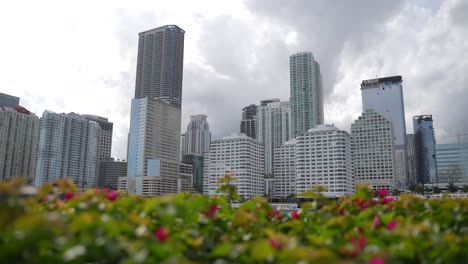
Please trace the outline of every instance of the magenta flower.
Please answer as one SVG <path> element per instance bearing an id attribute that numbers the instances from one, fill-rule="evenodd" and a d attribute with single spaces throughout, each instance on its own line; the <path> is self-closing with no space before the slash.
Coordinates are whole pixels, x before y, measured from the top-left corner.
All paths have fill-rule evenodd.
<path id="1" fill-rule="evenodd" d="M 64 196 L 66 200 L 69 200 L 74 198 L 74 193 L 69 191 L 66 191 Z"/>
<path id="2" fill-rule="evenodd" d="M 395 198 L 393 197 L 385 197 L 384 199 L 383 197 L 382 204 L 387 204 L 395 200 Z"/>
<path id="3" fill-rule="evenodd" d="M 154 232 L 154 235 L 157 240 L 161 242 L 165 242 L 167 239 L 169 235 L 165 227 L 161 226 Z"/>
<path id="4" fill-rule="evenodd" d="M 372 225 L 374 229 L 378 227 L 380 224 L 380 220 L 379 216 L 375 216 L 373 220 Z"/>
<path id="5" fill-rule="evenodd" d="M 276 249 L 280 249 L 281 245 L 280 241 L 276 238 L 270 238 L 269 241 L 271 246 Z"/>
<path id="6" fill-rule="evenodd" d="M 387 227 L 387 230 L 391 230 L 390 231 L 394 229 L 399 223 L 399 221 L 397 220 L 393 221 L 391 221 L 388 223 L 386 227 Z"/>
<path id="7" fill-rule="evenodd" d="M 298 211 L 296 210 L 291 213 L 291 217 L 295 219 L 299 219 L 300 217 L 300 215 Z"/>
<path id="8" fill-rule="evenodd" d="M 378 196 L 381 198 L 385 198 L 388 194 L 388 190 L 384 189 L 380 189 L 379 191 L 378 189 Z"/>
<path id="9" fill-rule="evenodd" d="M 107 198 L 112 201 L 114 201 L 117 197 L 117 192 L 115 191 L 109 191 L 107 194 Z"/>
<path id="10" fill-rule="evenodd" d="M 373 258 L 367 263 L 372 264 L 385 264 L 385 262 L 382 258 L 378 257 L 375 257 Z"/>
<path id="11" fill-rule="evenodd" d="M 215 204 L 213 205 L 212 205 L 208 211 L 204 212 L 203 211 L 203 215 L 205 215 L 207 217 L 214 219 L 216 218 L 216 212 L 219 210 L 220 206 Z"/>

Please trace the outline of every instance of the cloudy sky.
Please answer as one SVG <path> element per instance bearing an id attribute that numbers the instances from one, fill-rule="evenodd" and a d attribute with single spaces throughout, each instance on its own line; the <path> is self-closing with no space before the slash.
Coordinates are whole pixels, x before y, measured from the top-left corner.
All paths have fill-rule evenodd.
<path id="1" fill-rule="evenodd" d="M 181 1 L 177 0 L 165 1 L 26 1 L 16 0 L 0 3 L 0 91 L 21 97 L 21 104 L 40 116 L 45 109 L 59 112 L 102 115 L 114 122 L 113 157 L 125 158 L 131 99 L 134 93 L 138 32 L 168 24 L 175 24 L 186 30 L 185 47 L 183 93 L 183 131 L 191 114 L 207 114 L 214 139 L 238 131 L 242 107 L 269 98 L 289 99 L 289 55 L 301 51 L 310 51 L 321 65 L 325 94 L 325 122 L 349 131 L 350 125 L 361 112 L 360 83 L 362 79 L 395 75 L 403 75 L 407 133 L 412 132 L 412 116 L 420 114 L 433 114 L 438 142 L 455 142 L 457 133 L 468 133 L 468 0 L 396 0 L 388 1 L 360 0 L 353 1 L 307 0 Z M 468 137 L 461 137 L 466 143 Z"/>

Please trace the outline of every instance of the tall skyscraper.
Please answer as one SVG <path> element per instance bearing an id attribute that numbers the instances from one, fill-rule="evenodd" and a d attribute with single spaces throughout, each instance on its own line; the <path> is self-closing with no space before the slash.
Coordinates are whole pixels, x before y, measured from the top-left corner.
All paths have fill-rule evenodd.
<path id="1" fill-rule="evenodd" d="M 461 143 L 457 144 L 436 144 L 436 158 L 437 166 L 436 164 L 437 171 L 438 183 L 458 183 L 461 187 L 461 184 L 468 184 L 468 143 Z"/>
<path id="2" fill-rule="evenodd" d="M 296 162 L 297 178 L 296 189 L 298 194 L 306 191 L 315 185 L 325 186 L 328 190 L 323 193 L 325 197 L 340 197 L 345 194 L 353 194 L 354 188 L 351 153 L 351 139 L 349 134 L 345 131 L 340 130 L 331 125 L 318 125 L 318 126 L 297 137 L 296 152 Z"/>
<path id="3" fill-rule="evenodd" d="M 393 128 L 395 159 L 395 188 L 407 188 L 407 165 L 406 142 L 406 132 L 405 117 L 402 82 L 402 76 L 393 76 L 391 77 L 379 78 L 377 79 L 363 80 L 361 85 L 362 99 L 362 108 L 364 113 L 367 110 L 372 109 L 384 116 L 387 120 L 391 122 Z"/>
<path id="4" fill-rule="evenodd" d="M 418 184 L 431 183 L 437 182 L 437 171 L 436 164 L 435 145 L 436 145 L 434 132 L 432 115 L 422 115 L 413 117 L 413 126 L 415 138 L 415 165 L 416 179 Z"/>
<path id="5" fill-rule="evenodd" d="M 178 108 L 181 108 L 182 98 L 183 65 L 184 45 L 184 37 L 185 31 L 175 25 L 167 25 L 139 33 L 135 96 L 137 99 L 146 97 L 153 98 L 158 98 Z"/>
<path id="6" fill-rule="evenodd" d="M 370 186 L 375 190 L 382 189 L 390 190 L 396 188 L 394 162 L 394 140 L 392 123 L 385 117 L 381 114 L 372 109 L 368 109 L 351 125 L 351 143 L 353 167 L 353 173 L 356 184 L 364 184 Z"/>
<path id="7" fill-rule="evenodd" d="M 256 122 L 257 106 L 253 104 L 243 108 L 241 124 L 240 125 L 240 132 L 254 139 L 256 139 Z"/>
<path id="8" fill-rule="evenodd" d="M 55 180 L 67 177 L 71 177 L 79 189 L 84 189 L 94 187 L 98 185 L 97 174 L 98 150 L 100 129 L 99 124 L 93 121 L 88 120 L 75 113 L 65 114 L 59 114 L 49 111 L 44 111 L 40 123 L 39 142 L 37 154 L 37 162 L 35 180 L 35 185 L 40 186 L 46 183 L 54 183 Z"/>
<path id="9" fill-rule="evenodd" d="M 323 82 L 319 64 L 310 52 L 302 52 L 290 56 L 290 96 L 292 123 L 292 128 L 293 138 L 320 124 L 324 124 L 323 87 Z"/>
<path id="10" fill-rule="evenodd" d="M 184 136 L 183 135 L 182 155 L 194 155 L 203 156 L 209 152 L 211 140 L 211 134 L 208 123 L 206 115 L 195 115 L 190 117 L 191 118 L 190 122 L 187 127 L 187 130 Z"/>
<path id="11" fill-rule="evenodd" d="M 208 172 L 205 176 L 209 177 L 209 195 L 217 195 L 216 191 L 220 186 L 216 183 L 226 174 L 233 173 L 236 179 L 235 184 L 237 188 L 239 196 L 246 199 L 256 196 L 264 196 L 264 166 L 263 145 L 257 141 L 243 134 L 234 134 L 213 142 L 210 150 L 209 167 Z"/>
<path id="12" fill-rule="evenodd" d="M 274 149 L 282 145 L 287 141 L 292 138 L 291 133 L 291 110 L 289 101 L 281 102 L 277 101 L 272 101 L 258 107 L 256 118 L 257 140 L 264 144 L 265 152 L 265 174 L 272 175 L 273 173 L 273 159 Z"/>
<path id="13" fill-rule="evenodd" d="M 98 159 L 101 160 L 108 160 L 111 158 L 112 142 L 113 127 L 113 123 L 108 121 L 108 118 L 98 116 L 94 115 L 80 115 L 83 117 L 88 120 L 97 122 L 101 128 L 99 138 L 98 155 Z"/>
<path id="14" fill-rule="evenodd" d="M 31 113 L 23 107 L 17 106 L 15 108 L 5 107 L 0 107 L 0 181 L 8 179 L 15 176 L 21 176 L 29 179 L 33 179 L 35 173 L 36 157 L 39 129 L 39 119 L 36 115 Z"/>
<path id="15" fill-rule="evenodd" d="M 10 95 L 2 93 L 0 93 L 0 107 L 11 107 L 13 108 L 20 105 L 19 104 L 20 99 L 21 98 Z"/>
<path id="16" fill-rule="evenodd" d="M 286 198 L 297 193 L 296 188 L 296 149 L 297 139 L 291 139 L 283 144 L 282 146 L 275 148 L 274 153 L 274 171 L 273 176 L 274 186 L 273 197 L 282 198 Z"/>
<path id="17" fill-rule="evenodd" d="M 193 184 L 193 188 L 199 193 L 203 193 L 204 175 L 203 177 L 204 169 L 204 158 L 203 156 L 193 155 L 184 155 L 182 161 L 182 163 L 186 164 L 190 164 L 192 167 L 191 176 L 192 174 Z M 208 151 L 207 156 L 209 153 Z"/>
<path id="18" fill-rule="evenodd" d="M 407 134 L 406 137 L 407 153 L 407 157 L 408 185 L 409 190 L 413 190 L 416 185 L 416 181 L 415 162 L 415 135 L 413 134 Z"/>

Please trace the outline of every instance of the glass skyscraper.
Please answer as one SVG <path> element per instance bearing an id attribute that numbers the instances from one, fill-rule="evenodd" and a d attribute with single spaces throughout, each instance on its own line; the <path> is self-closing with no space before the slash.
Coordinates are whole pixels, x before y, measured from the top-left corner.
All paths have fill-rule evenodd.
<path id="1" fill-rule="evenodd" d="M 437 169 L 438 183 L 459 183 L 468 184 L 468 142 L 463 144 L 436 144 L 436 155 Z"/>
<path id="2" fill-rule="evenodd" d="M 15 107 L 19 105 L 19 101 L 20 101 L 19 97 L 17 97 L 10 95 L 2 93 L 0 93 L 0 107 Z"/>
<path id="3" fill-rule="evenodd" d="M 292 136 L 295 137 L 320 124 L 324 124 L 323 91 L 323 85 L 322 76 L 320 70 L 320 66 L 318 62 L 314 60 L 312 53 L 308 52 L 302 52 L 290 56 L 290 95 L 292 126 Z"/>
<path id="4" fill-rule="evenodd" d="M 413 122 L 415 154 L 415 163 L 416 183 L 419 184 L 429 183 L 433 183 L 437 182 L 437 171 L 436 164 L 435 145 L 436 145 L 434 132 L 432 115 L 422 115 L 413 117 Z"/>

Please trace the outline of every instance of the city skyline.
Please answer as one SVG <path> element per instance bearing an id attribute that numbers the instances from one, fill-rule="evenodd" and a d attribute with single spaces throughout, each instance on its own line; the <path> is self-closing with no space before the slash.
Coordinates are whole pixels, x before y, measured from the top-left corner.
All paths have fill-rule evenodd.
<path id="1" fill-rule="evenodd" d="M 325 120 L 349 132 L 351 123 L 360 113 L 359 83 L 363 79 L 401 74 L 405 80 L 405 103 L 407 131 L 412 131 L 411 117 L 420 114 L 432 114 L 435 121 L 437 142 L 456 141 L 455 134 L 468 132 L 468 124 L 456 120 L 467 120 L 462 98 L 468 97 L 466 66 L 460 63 L 466 57 L 466 20 L 462 19 L 468 3 L 460 1 L 431 2 L 412 1 L 377 4 L 365 0 L 355 3 L 334 3 L 334 12 L 353 11 L 344 16 L 332 16 L 324 18 L 327 26 L 320 28 L 313 23 L 321 12 L 328 10 L 330 4 L 322 3 L 319 8 L 310 9 L 313 4 L 308 2 L 288 3 L 282 13 L 277 13 L 266 1 L 252 1 L 225 5 L 204 3 L 190 4 L 181 12 L 174 12 L 181 2 L 154 6 L 139 3 L 131 10 L 112 8 L 102 4 L 89 11 L 89 22 L 77 22 L 76 16 L 82 8 L 89 9 L 85 3 L 75 6 L 56 5 L 64 15 L 59 18 L 47 11 L 47 6 L 31 6 L 44 19 L 37 19 L 36 14 L 28 12 L 18 18 L 10 16 L 19 8 L 13 3 L 0 11 L 1 30 L 11 36 L 3 42 L 5 48 L 0 50 L 2 75 L 0 79 L 1 92 L 20 97 L 22 105 L 38 116 L 46 109 L 58 112 L 71 112 L 88 113 L 106 117 L 114 122 L 113 157 L 126 159 L 127 134 L 129 129 L 130 103 L 127 98 L 133 97 L 134 92 L 137 42 L 134 37 L 136 32 L 167 24 L 177 24 L 187 31 L 184 69 L 183 124 L 187 124 L 190 114 L 206 114 L 216 140 L 237 130 L 242 107 L 270 97 L 277 97 L 284 101 L 289 99 L 288 57 L 296 52 L 311 51 L 320 63 L 324 82 Z M 38 46 L 28 51 L 22 30 L 31 24 L 33 18 L 42 29 L 40 35 L 31 34 L 38 40 Z M 242 33 L 243 40 L 240 44 L 232 38 Z M 22 66 L 18 62 L 27 57 L 30 63 Z M 99 23 L 102 17 L 111 17 L 110 21 Z M 362 12 L 351 8 L 356 5 L 363 7 Z M 27 71 L 31 78 L 20 78 Z M 405 41 L 405 46 L 394 45 L 400 41 Z M 19 23 L 10 29 L 11 21 Z M 436 36 L 442 36 L 443 42 L 438 42 Z M 302 10 L 314 10 L 306 15 Z M 344 24 L 343 30 L 336 26 Z M 373 15 L 363 16 L 361 12 Z"/>

